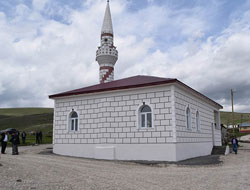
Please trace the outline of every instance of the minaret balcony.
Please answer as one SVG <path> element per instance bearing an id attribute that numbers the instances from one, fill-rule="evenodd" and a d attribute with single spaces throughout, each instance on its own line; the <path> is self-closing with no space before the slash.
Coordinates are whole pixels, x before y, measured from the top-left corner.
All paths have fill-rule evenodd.
<path id="1" fill-rule="evenodd" d="M 103 49 L 101 48 L 97 50 L 96 53 L 96 57 L 103 55 L 107 55 L 114 56 L 118 58 L 118 51 L 117 50 L 112 48 L 113 49 L 109 48 L 105 48 Z"/>

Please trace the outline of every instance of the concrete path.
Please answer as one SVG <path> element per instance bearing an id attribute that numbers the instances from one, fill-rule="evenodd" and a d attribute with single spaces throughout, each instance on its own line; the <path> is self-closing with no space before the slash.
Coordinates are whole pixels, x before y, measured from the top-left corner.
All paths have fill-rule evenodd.
<path id="1" fill-rule="evenodd" d="M 242 136 L 238 139 L 244 141 L 249 141 L 250 143 L 250 134 L 248 135 Z"/>

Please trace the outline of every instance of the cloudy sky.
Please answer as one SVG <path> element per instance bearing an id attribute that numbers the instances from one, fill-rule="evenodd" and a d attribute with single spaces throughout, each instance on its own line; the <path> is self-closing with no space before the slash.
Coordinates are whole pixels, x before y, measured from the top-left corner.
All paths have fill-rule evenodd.
<path id="1" fill-rule="evenodd" d="M 225 110 L 230 110 L 230 89 L 235 89 L 235 110 L 239 112 L 250 112 L 250 0 L 157 0 L 110 0 L 115 38 L 115 44 L 119 52 L 119 58 L 115 68 L 115 79 L 118 79 L 135 75 L 151 75 L 155 76 L 177 78 L 183 82 L 223 105 Z M 0 107 L 53 107 L 53 101 L 48 99 L 48 95 L 90 85 L 97 84 L 99 79 L 99 70 L 98 64 L 95 60 L 95 52 L 99 46 L 100 32 L 106 4 L 106 0 L 0 0 Z"/>

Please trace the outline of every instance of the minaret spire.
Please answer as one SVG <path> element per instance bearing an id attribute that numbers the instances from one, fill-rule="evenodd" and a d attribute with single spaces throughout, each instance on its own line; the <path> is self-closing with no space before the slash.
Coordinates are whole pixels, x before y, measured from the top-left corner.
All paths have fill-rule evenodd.
<path id="1" fill-rule="evenodd" d="M 96 59 L 99 64 L 100 68 L 99 75 L 100 84 L 101 83 L 109 82 L 114 80 L 114 66 L 118 58 L 118 52 L 115 47 L 113 43 L 113 29 L 111 15 L 109 3 L 109 0 L 107 0 L 107 3 L 103 22 L 101 32 L 101 45 L 98 49 L 96 53 Z"/>
<path id="2" fill-rule="evenodd" d="M 109 5 L 109 1 L 107 1 L 107 4 L 104 18 L 102 27 L 102 31 L 100 32 L 105 33 L 109 33 L 113 34 L 113 30 L 112 23 L 111 14 Z"/>

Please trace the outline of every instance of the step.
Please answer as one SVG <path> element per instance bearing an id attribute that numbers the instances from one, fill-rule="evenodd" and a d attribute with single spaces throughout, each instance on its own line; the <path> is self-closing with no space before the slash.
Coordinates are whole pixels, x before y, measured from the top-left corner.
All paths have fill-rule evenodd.
<path id="1" fill-rule="evenodd" d="M 210 154 L 215 155 L 225 155 L 226 150 L 226 146 L 213 146 L 212 153 Z"/>

